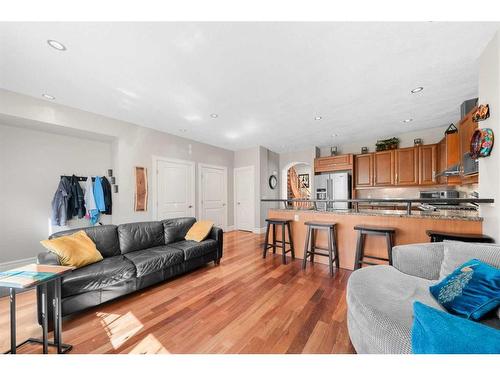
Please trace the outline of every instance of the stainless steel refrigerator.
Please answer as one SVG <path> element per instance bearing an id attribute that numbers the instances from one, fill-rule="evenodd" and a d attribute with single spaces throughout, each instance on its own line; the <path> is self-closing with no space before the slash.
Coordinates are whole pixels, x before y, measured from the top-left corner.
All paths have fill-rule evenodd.
<path id="1" fill-rule="evenodd" d="M 333 200 L 350 199 L 351 195 L 351 175 L 346 172 L 338 172 L 336 173 L 324 173 L 316 175 L 315 176 L 316 199 L 321 199 L 324 197 L 328 200 Z M 322 210 L 331 209 L 346 209 L 350 207 L 348 202 L 333 202 L 328 203 L 324 202 L 318 202 L 317 205 L 318 209 Z M 326 198 L 324 193 L 326 190 Z"/>

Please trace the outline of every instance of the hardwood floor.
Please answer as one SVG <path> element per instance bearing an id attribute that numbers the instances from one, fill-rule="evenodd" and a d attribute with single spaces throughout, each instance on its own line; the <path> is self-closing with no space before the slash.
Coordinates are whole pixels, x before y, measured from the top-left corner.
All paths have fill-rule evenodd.
<path id="1" fill-rule="evenodd" d="M 238 231 L 224 234 L 224 254 L 220 266 L 209 265 L 189 274 L 100 306 L 74 316 L 64 321 L 63 328 L 64 341 L 73 345 L 72 353 L 327 353 L 355 353 L 347 333 L 345 290 L 350 271 L 340 269 L 333 278 L 329 278 L 327 266 L 320 264 L 310 265 L 302 272 L 299 259 L 282 266 L 280 254 L 270 255 L 262 260 L 261 246 L 264 236 Z M 18 296 L 18 342 L 30 336 L 40 336 L 41 332 L 35 321 L 35 299 L 33 291 Z M 0 351 L 6 351 L 9 345 L 8 316 L 8 299 L 3 297 L 0 301 Z M 19 352 L 24 353 L 40 353 L 40 346 L 25 345 Z"/>

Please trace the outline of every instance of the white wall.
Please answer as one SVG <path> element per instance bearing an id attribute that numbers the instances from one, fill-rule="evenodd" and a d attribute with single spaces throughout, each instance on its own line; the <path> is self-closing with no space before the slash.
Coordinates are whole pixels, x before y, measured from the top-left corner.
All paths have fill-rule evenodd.
<path id="1" fill-rule="evenodd" d="M 400 139 L 399 148 L 414 146 L 414 138 L 422 138 L 425 145 L 426 144 L 431 144 L 439 142 L 444 136 L 445 131 L 449 125 L 434 128 L 424 129 L 416 131 L 407 132 L 403 132 L 399 134 L 395 134 L 394 136 Z M 374 152 L 376 149 L 375 145 L 378 139 L 365 139 L 367 140 L 358 141 L 350 143 L 336 144 L 331 145 L 338 147 L 338 153 L 352 153 L 357 154 L 361 153 L 361 148 L 367 146 L 370 152 Z M 330 147 L 320 147 L 320 156 L 330 156 Z M 459 103 L 457 103 L 457 119 L 455 123 L 458 123 L 460 115 L 459 112 Z M 402 126 L 406 126 L 411 127 L 411 125 L 402 124 Z"/>
<path id="2" fill-rule="evenodd" d="M 479 85 L 479 104 L 489 104 L 490 110 L 490 118 L 479 123 L 480 127 L 485 128 L 491 128 L 496 136 L 500 136 L 500 45 L 500 38 L 498 32 L 488 45 L 480 58 Z M 483 228 L 483 233 L 492 236 L 497 242 L 500 241 L 500 223 L 498 210 L 500 198 L 500 156 L 499 147 L 497 143 L 492 150 L 490 157 L 479 159 L 479 192 L 481 198 L 491 198 L 495 199 L 496 203 L 489 205 L 482 205 L 480 214 L 484 217 Z"/>
<path id="3" fill-rule="evenodd" d="M 43 129 L 50 127 L 58 128 L 62 131 L 84 132 L 92 132 L 108 139 L 111 137 L 115 139 L 111 147 L 112 157 L 112 163 L 120 193 L 113 195 L 114 205 L 113 222 L 118 224 L 123 222 L 152 220 L 152 194 L 149 194 L 148 211 L 144 212 L 135 212 L 133 208 L 134 196 L 134 190 L 133 171 L 135 166 L 145 166 L 148 170 L 148 181 L 151 190 L 153 169 L 152 160 L 152 155 L 188 160 L 200 163 L 219 165 L 228 167 L 228 226 L 233 225 L 233 177 L 232 173 L 234 157 L 234 152 L 173 135 L 95 114 L 4 90 L 0 90 L 0 119 L 11 119 L 16 122 L 28 121 Z"/>
<path id="4" fill-rule="evenodd" d="M 260 179 L 260 198 L 267 199 L 279 199 L 280 186 L 279 169 L 279 154 L 271 151 L 263 147 L 259 147 Z M 259 198 L 260 208 L 260 219 L 259 226 L 261 233 L 266 225 L 265 219 L 266 219 L 269 208 L 274 208 L 279 207 L 279 203 L 273 202 L 260 202 Z M 274 174 L 277 177 L 278 183 L 275 189 L 271 189 L 269 185 L 269 177 Z"/>
<path id="5" fill-rule="evenodd" d="M 49 232 L 67 229 L 67 227 L 56 227 L 50 228 L 51 202 L 60 180 L 60 175 L 106 175 L 107 169 L 112 168 L 111 143 L 71 136 L 61 135 L 14 126 L 0 124 L 0 184 L 1 188 L 0 199 L 0 231 L 3 245 L 0 254 L 0 263 L 35 257 L 43 248 L 38 241 L 48 238 Z M 68 223 L 68 227 L 89 226 L 88 220 L 75 218 Z M 111 216 L 101 215 L 101 223 L 111 223 Z"/>

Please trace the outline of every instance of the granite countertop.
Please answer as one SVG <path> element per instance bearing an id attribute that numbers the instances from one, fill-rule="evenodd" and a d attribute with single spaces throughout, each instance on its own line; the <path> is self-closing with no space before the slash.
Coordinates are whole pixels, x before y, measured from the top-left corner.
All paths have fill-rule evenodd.
<path id="1" fill-rule="evenodd" d="M 354 209 L 336 210 L 327 211 L 321 210 L 316 210 L 300 208 L 291 208 L 287 209 L 279 208 L 274 208 L 270 210 L 283 211 L 294 211 L 313 212 L 321 214 L 350 215 L 373 216 L 386 216 L 406 218 L 415 218 L 445 220 L 483 221 L 483 218 L 479 216 L 477 211 L 451 210 L 444 210 L 428 212 L 413 210 L 410 216 L 405 210 L 362 209 L 360 208 L 358 213 Z"/>

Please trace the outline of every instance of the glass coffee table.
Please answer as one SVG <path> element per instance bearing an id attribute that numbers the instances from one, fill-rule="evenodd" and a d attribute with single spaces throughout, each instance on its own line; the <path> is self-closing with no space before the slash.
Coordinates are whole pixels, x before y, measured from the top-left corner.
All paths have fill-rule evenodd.
<path id="1" fill-rule="evenodd" d="M 16 354 L 17 348 L 27 343 L 33 343 L 42 344 L 44 354 L 48 354 L 48 346 L 56 347 L 59 354 L 65 353 L 71 350 L 72 346 L 62 342 L 62 322 L 61 299 L 61 277 L 65 274 L 72 271 L 75 268 L 71 267 L 52 265 L 43 265 L 31 264 L 8 271 L 0 272 L 0 288 L 5 288 L 9 289 L 10 303 L 10 325 L 11 349 L 4 354 Z M 41 290 L 42 339 L 34 338 L 30 338 L 18 345 L 16 343 L 16 289 L 24 290 L 38 286 Z M 53 296 L 54 316 L 54 340 L 49 343 L 48 336 L 48 285 L 52 285 L 54 290 Z"/>

